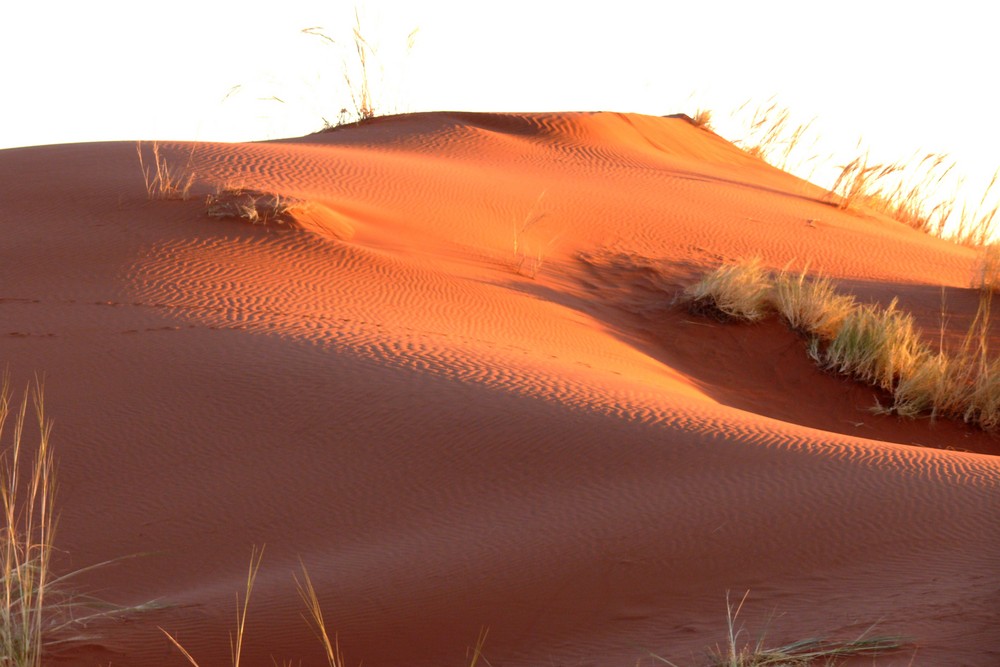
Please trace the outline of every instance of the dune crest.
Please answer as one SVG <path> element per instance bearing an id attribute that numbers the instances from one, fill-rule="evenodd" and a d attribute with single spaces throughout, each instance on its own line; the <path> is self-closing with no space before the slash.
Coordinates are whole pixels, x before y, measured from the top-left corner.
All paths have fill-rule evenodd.
<path id="1" fill-rule="evenodd" d="M 815 370 L 796 335 L 774 322 L 744 327 L 698 319 L 672 301 L 680 289 L 720 262 L 758 255 L 768 268 L 811 266 L 863 300 L 898 300 L 927 331 L 937 331 L 943 287 L 955 329 L 975 313 L 975 295 L 967 289 L 976 254 L 885 220 L 845 213 L 824 203 L 822 191 L 763 163 L 686 120 L 613 113 L 509 114 L 427 113 L 383 118 L 296 139 L 246 144 L 163 143 L 162 155 L 196 174 L 190 200 L 147 200 L 132 144 L 104 143 L 0 151 L 3 254 L 0 258 L 0 352 L 18 379 L 44 371 L 60 474 L 60 565 L 76 566 L 134 553 L 155 553 L 96 573 L 83 582 L 116 603 L 164 599 L 163 609 L 101 627 L 99 640 L 65 650 L 65 664 L 174 665 L 184 661 L 157 629 L 163 626 L 205 665 L 226 663 L 234 593 L 242 589 L 251 545 L 268 545 L 249 613 L 244 659 L 320 663 L 322 650 L 305 621 L 292 577 L 304 563 L 349 664 L 467 664 L 465 649 L 489 626 L 485 655 L 494 665 L 570 664 L 634 665 L 647 651 L 689 665 L 725 636 L 725 591 L 752 591 L 743 617 L 751 634 L 765 630 L 778 642 L 825 634 L 847 639 L 879 621 L 879 633 L 912 636 L 915 648 L 884 663 L 993 665 L 1000 654 L 995 618 L 998 466 L 996 439 L 965 425 L 872 415 L 872 390 Z M 209 217 L 205 199 L 231 184 L 295 202 L 282 225 Z"/>

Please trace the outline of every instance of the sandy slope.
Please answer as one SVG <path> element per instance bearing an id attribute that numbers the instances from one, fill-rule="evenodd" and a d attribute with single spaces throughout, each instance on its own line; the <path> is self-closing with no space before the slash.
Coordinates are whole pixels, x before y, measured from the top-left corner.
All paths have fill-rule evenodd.
<path id="1" fill-rule="evenodd" d="M 726 590 L 751 595 L 742 615 L 752 636 L 765 628 L 776 643 L 824 633 L 848 638 L 879 621 L 878 633 L 910 635 L 915 647 L 877 664 L 993 665 L 999 662 L 998 440 L 959 425 L 871 416 L 872 390 L 815 371 L 795 336 L 776 323 L 728 327 L 696 318 L 670 303 L 677 289 L 720 261 L 758 254 L 772 267 L 811 265 L 864 298 L 899 298 L 930 331 L 938 327 L 943 284 L 956 331 L 976 307 L 968 285 L 974 254 L 891 223 L 848 215 L 818 201 L 822 193 L 749 157 L 682 119 L 583 113 L 514 115 L 435 113 L 386 118 L 320 135 L 262 144 L 172 144 L 163 147 L 171 162 L 197 172 L 191 201 L 147 201 L 132 143 L 86 144 L 0 151 L 0 357 L 21 382 L 43 371 L 60 466 L 62 570 L 121 555 L 151 552 L 87 577 L 82 584 L 124 605 L 159 598 L 164 609 L 99 626 L 102 638 L 61 655 L 62 665 L 185 665 L 156 627 L 172 631 L 204 665 L 226 665 L 236 592 L 243 588 L 251 545 L 267 545 L 250 612 L 245 664 L 320 663 L 319 645 L 303 620 L 292 574 L 305 564 L 350 665 L 463 665 L 481 627 L 489 627 L 486 656 L 499 665 L 632 665 L 652 651 L 681 664 L 696 664 L 724 635 Z M 227 182 L 311 201 L 314 212 L 293 231 L 207 218 L 202 197 Z"/>

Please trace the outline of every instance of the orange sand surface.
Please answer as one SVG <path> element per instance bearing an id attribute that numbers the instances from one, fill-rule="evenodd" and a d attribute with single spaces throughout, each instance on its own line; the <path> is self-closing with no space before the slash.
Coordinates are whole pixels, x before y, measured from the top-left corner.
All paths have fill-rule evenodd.
<path id="1" fill-rule="evenodd" d="M 850 639 L 877 622 L 876 634 L 906 635 L 913 644 L 876 665 L 1000 665 L 1000 439 L 961 424 L 873 415 L 874 390 L 816 369 L 799 338 L 778 322 L 731 326 L 692 315 L 672 301 L 679 290 L 721 262 L 758 255 L 771 268 L 810 266 L 860 298 L 887 303 L 894 295 L 936 339 L 944 285 L 949 331 L 959 336 L 977 307 L 970 284 L 976 253 L 888 221 L 845 212 L 823 203 L 823 191 L 763 163 L 686 120 L 611 113 L 517 114 L 428 113 L 389 117 L 298 139 L 246 144 L 160 144 L 170 164 L 196 172 L 191 200 L 148 200 L 132 142 L 0 150 L 0 357 L 20 384 L 43 372 L 59 470 L 58 572 L 133 553 L 144 555 L 89 573 L 77 583 L 107 601 L 128 605 L 158 599 L 160 609 L 97 623 L 99 639 L 61 652 L 57 664 L 155 667 L 187 664 L 157 627 L 170 631 L 205 666 L 227 664 L 237 593 L 243 590 L 252 545 L 267 546 L 249 611 L 244 664 L 322 664 L 321 646 L 304 620 L 293 576 L 305 564 L 349 665 L 468 665 L 467 649 L 487 627 L 485 657 L 499 666 L 653 664 L 648 652 L 691 666 L 726 636 L 725 597 L 751 593 L 741 615 L 750 640 L 765 631 L 774 644 L 820 635 Z M 229 183 L 305 200 L 313 207 L 286 227 L 207 218 L 204 197 Z"/>

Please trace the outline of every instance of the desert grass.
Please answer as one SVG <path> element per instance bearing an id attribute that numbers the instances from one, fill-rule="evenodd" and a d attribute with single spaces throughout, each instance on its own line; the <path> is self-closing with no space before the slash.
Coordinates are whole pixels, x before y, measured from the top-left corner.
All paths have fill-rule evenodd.
<path id="1" fill-rule="evenodd" d="M 814 356 L 824 367 L 853 377 L 891 392 L 896 388 L 900 379 L 910 377 L 914 369 L 930 353 L 914 323 L 912 316 L 899 310 L 897 300 L 893 299 L 887 307 L 883 308 L 870 304 L 855 307 L 846 317 L 824 350 Z"/>
<path id="2" fill-rule="evenodd" d="M 326 628 L 319 599 L 305 565 L 300 563 L 302 570 L 302 581 L 295 579 L 298 592 L 309 613 L 307 620 L 322 643 L 326 659 L 329 667 L 344 667 L 344 660 L 336 636 L 332 641 Z"/>
<path id="3" fill-rule="evenodd" d="M 767 646 L 764 635 L 753 642 L 744 641 L 745 628 L 738 624 L 738 617 L 749 595 L 748 591 L 738 603 L 731 602 L 728 591 L 726 596 L 727 612 L 727 635 L 724 645 L 716 646 L 709 654 L 709 667 L 807 667 L 818 664 L 829 667 L 845 659 L 861 657 L 875 657 L 899 650 L 907 644 L 905 638 L 893 636 L 870 636 L 871 627 L 853 640 L 829 640 L 821 638 L 810 638 L 776 646 Z M 673 667 L 679 667 L 674 663 L 656 654 L 650 654 L 655 660 Z"/>
<path id="4" fill-rule="evenodd" d="M 66 574 L 56 575 L 51 569 L 57 520 L 55 512 L 56 477 L 54 456 L 50 445 L 52 422 L 45 417 L 43 384 L 39 379 L 23 393 L 19 405 L 14 402 L 9 372 L 4 372 L 0 380 L 0 441 L 7 445 L 0 459 L 0 500 L 4 520 L 0 541 L 0 663 L 6 667 L 36 667 L 42 664 L 43 657 L 58 648 L 94 640 L 96 634 L 87 628 L 100 619 L 155 608 L 155 602 L 128 608 L 105 603 L 76 591 L 70 585 L 73 578 L 128 558 L 120 558 L 82 568 Z M 37 444 L 32 458 L 27 441 L 29 403 L 33 409 Z M 5 427 L 13 420 L 9 440 L 3 440 Z"/>
<path id="5" fill-rule="evenodd" d="M 1000 169 L 997 169 L 981 195 L 978 205 L 974 209 L 966 203 L 963 206 L 956 226 L 949 238 L 960 244 L 979 247 L 985 247 L 995 240 L 997 229 L 997 219 L 1000 212 L 1000 198 L 997 194 L 997 190 L 1000 185 Z"/>
<path id="6" fill-rule="evenodd" d="M 869 211 L 888 216 L 913 228 L 963 245 L 983 246 L 991 242 L 996 232 L 1000 202 L 996 192 L 1000 187 L 1000 168 L 995 172 L 974 207 L 968 200 L 958 208 L 958 193 L 964 185 L 964 179 L 953 176 L 957 164 L 944 153 L 928 153 L 898 162 L 872 162 L 867 150 L 840 167 L 840 171 L 828 195 L 843 209 Z"/>
<path id="7" fill-rule="evenodd" d="M 771 296 L 772 287 L 770 274 L 763 266 L 758 257 L 728 265 L 724 264 L 716 270 L 705 275 L 701 280 L 685 289 L 682 298 L 687 301 L 692 312 L 712 315 L 722 320 L 734 320 L 757 321 L 762 319 L 771 312 Z"/>
<path id="8" fill-rule="evenodd" d="M 894 403 L 889 411 L 908 416 L 928 413 L 933 417 L 942 416 L 965 420 L 988 430 L 996 430 L 1000 425 L 1000 358 L 992 357 L 989 345 L 989 333 L 992 305 L 992 291 L 981 291 L 976 314 L 956 354 L 948 355 L 942 350 L 924 359 L 911 375 L 902 379 L 894 394 Z"/>
<path id="9" fill-rule="evenodd" d="M 685 290 L 682 296 L 692 311 L 734 321 L 757 321 L 773 311 L 783 318 L 790 327 L 809 338 L 808 353 L 821 368 L 855 378 L 888 392 L 893 399 L 888 405 L 876 404 L 873 411 L 913 418 L 922 416 L 958 419 L 987 430 L 1000 430 L 1000 358 L 993 357 L 989 348 L 992 290 L 982 289 L 976 313 L 956 351 L 945 351 L 942 339 L 936 352 L 927 342 L 910 314 L 901 311 L 895 298 L 886 307 L 857 303 L 853 297 L 837 293 L 831 281 L 823 277 L 808 279 L 805 272 L 797 275 L 782 271 L 773 276 L 755 259 L 719 267 Z"/>
<path id="10" fill-rule="evenodd" d="M 263 556 L 263 548 L 259 551 L 254 547 L 252 550 L 244 594 L 242 601 L 237 593 L 236 602 L 237 614 L 235 635 L 230 636 L 231 659 L 233 667 L 239 667 L 241 661 L 247 614 L 250 599 Z M 175 637 L 161 627 L 160 629 L 168 639 L 194 667 L 199 667 L 199 663 L 194 658 Z"/>
<path id="11" fill-rule="evenodd" d="M 354 115 L 356 122 L 374 118 L 376 114 L 375 104 L 372 98 L 371 80 L 369 76 L 369 59 L 376 55 L 375 50 L 362 34 L 360 15 L 355 7 L 355 25 L 352 31 L 354 49 L 357 59 L 358 72 L 353 75 L 346 58 L 343 63 L 343 75 L 354 109 Z M 335 46 L 337 42 L 318 27 L 302 29 L 302 33 L 316 36 L 328 43 Z M 346 108 L 341 113 L 341 118 L 337 125 L 345 123 Z M 334 125 L 325 120 L 326 127 L 334 127 Z"/>
<path id="12" fill-rule="evenodd" d="M 697 127 L 703 128 L 709 130 L 713 130 L 712 119 L 712 111 L 704 108 L 700 108 L 695 111 L 694 115 L 690 117 L 691 122 Z"/>
<path id="13" fill-rule="evenodd" d="M 751 155 L 755 156 L 782 170 L 788 170 L 793 155 L 803 147 L 805 139 L 810 135 L 814 119 L 803 123 L 795 123 L 790 109 L 782 105 L 773 98 L 754 109 L 750 118 L 746 123 L 742 138 L 734 143 Z M 749 101 L 739 107 L 732 115 L 745 117 L 749 111 Z M 812 155 L 809 160 L 816 159 Z"/>
<path id="14" fill-rule="evenodd" d="M 292 219 L 292 211 L 306 207 L 305 202 L 297 199 L 251 189 L 235 187 L 226 187 L 206 198 L 206 213 L 209 217 L 243 219 L 253 224 L 268 225 L 272 224 L 281 225 L 290 223 Z"/>
<path id="15" fill-rule="evenodd" d="M 982 291 L 997 292 L 1000 288 L 1000 241 L 981 245 L 974 270 L 972 281 L 972 287 Z"/>
<path id="16" fill-rule="evenodd" d="M 940 236 L 945 235 L 946 225 L 953 215 L 956 204 L 956 196 L 940 196 L 940 192 L 948 190 L 949 178 L 957 164 L 946 155 L 939 153 L 929 153 L 906 160 L 888 163 L 871 161 L 869 153 L 865 151 L 842 166 L 829 194 L 839 198 L 839 206 L 844 209 L 867 210 L 888 216 L 920 231 Z M 940 197 L 933 203 L 933 197 Z"/>
<path id="17" fill-rule="evenodd" d="M 3 663 L 20 667 L 40 665 L 50 617 L 48 594 L 51 588 L 50 569 L 56 520 L 54 513 L 55 478 L 53 457 L 50 446 L 51 423 L 45 419 L 40 383 L 33 392 L 26 391 L 19 407 L 12 404 L 9 375 L 5 372 L 0 391 L 0 437 L 9 416 L 13 415 L 12 443 L 4 458 L 0 482 L 4 526 L 0 546 L 0 567 L 2 603 L 0 607 L 0 655 Z M 33 462 L 26 465 L 25 424 L 29 398 L 34 405 L 38 431 L 38 443 Z"/>
<path id="18" fill-rule="evenodd" d="M 195 177 L 195 173 L 188 168 L 181 169 L 169 163 L 161 153 L 157 142 L 152 143 L 152 164 L 147 165 L 144 158 L 142 142 L 137 142 L 136 147 L 140 168 L 143 177 L 148 199 L 175 199 L 188 200 Z"/>
<path id="19" fill-rule="evenodd" d="M 302 564 L 302 580 L 294 578 L 298 592 L 309 614 L 304 618 L 317 635 L 323 646 L 326 659 L 329 667 L 344 667 L 345 663 L 336 638 L 331 639 L 326 626 L 318 596 L 304 564 Z M 230 636 L 231 659 L 232 667 L 239 667 L 241 662 L 247 615 L 250 600 L 263 557 L 264 549 L 252 548 L 245 588 L 242 599 L 237 594 L 236 605 L 236 633 Z M 162 628 L 159 628 L 169 640 L 194 667 L 201 667 L 197 661 L 178 639 Z"/>
<path id="20" fill-rule="evenodd" d="M 544 263 L 546 252 L 552 247 L 559 238 L 560 234 L 548 234 L 543 238 L 534 233 L 547 214 L 543 212 L 541 206 L 547 191 L 542 191 L 532 206 L 524 217 L 513 221 L 513 252 L 512 267 L 515 273 L 535 280 Z"/>
<path id="21" fill-rule="evenodd" d="M 353 108 L 353 113 L 346 107 L 341 108 L 337 122 L 332 123 L 324 117 L 325 129 L 331 129 L 355 122 L 366 121 L 386 112 L 386 101 L 384 95 L 379 94 L 376 100 L 376 93 L 385 88 L 384 73 L 376 46 L 365 37 L 358 9 L 355 6 L 354 15 L 355 20 L 351 36 L 351 57 L 342 51 L 342 74 Z M 324 32 L 323 28 L 316 26 L 303 29 L 302 33 L 317 37 L 329 46 L 339 48 L 339 42 Z M 415 28 L 407 35 L 406 46 L 407 55 L 412 49 L 419 28 Z M 373 76 L 373 71 L 380 72 L 383 76 L 377 79 Z"/>
<path id="22" fill-rule="evenodd" d="M 837 293 L 832 281 L 828 278 L 819 277 L 811 279 L 807 277 L 807 268 L 800 273 L 794 274 L 784 270 L 775 276 L 771 296 L 773 307 L 792 329 L 802 334 L 818 336 L 822 338 L 832 338 L 841 327 L 844 321 L 857 306 L 854 297 Z"/>

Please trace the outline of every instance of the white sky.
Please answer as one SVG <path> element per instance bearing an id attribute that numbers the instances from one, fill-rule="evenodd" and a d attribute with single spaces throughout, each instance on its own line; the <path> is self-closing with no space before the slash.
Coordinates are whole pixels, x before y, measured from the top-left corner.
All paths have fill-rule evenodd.
<path id="1" fill-rule="evenodd" d="M 748 100 L 761 104 L 774 95 L 801 123 L 815 117 L 823 152 L 853 151 L 860 136 L 879 159 L 901 159 L 919 150 L 948 152 L 972 178 L 988 179 L 1000 162 L 997 68 L 1000 63 L 1000 6 L 981 0 L 674 1 L 416 0 L 406 1 L 226 0 L 92 0 L 8 0 L 0 6 L 4 37 L 0 42 L 0 147 L 85 141 L 151 139 L 248 140 L 300 135 L 317 129 L 351 101 L 343 77 L 343 61 L 350 58 L 355 3 L 366 38 L 377 47 L 384 77 L 372 72 L 378 111 L 472 110 L 483 111 L 610 110 L 659 115 L 710 108 L 724 136 L 727 114 Z M 300 31 L 318 25 L 344 48 L 340 49 Z M 407 51 L 407 35 L 419 27 L 412 50 Z"/>

